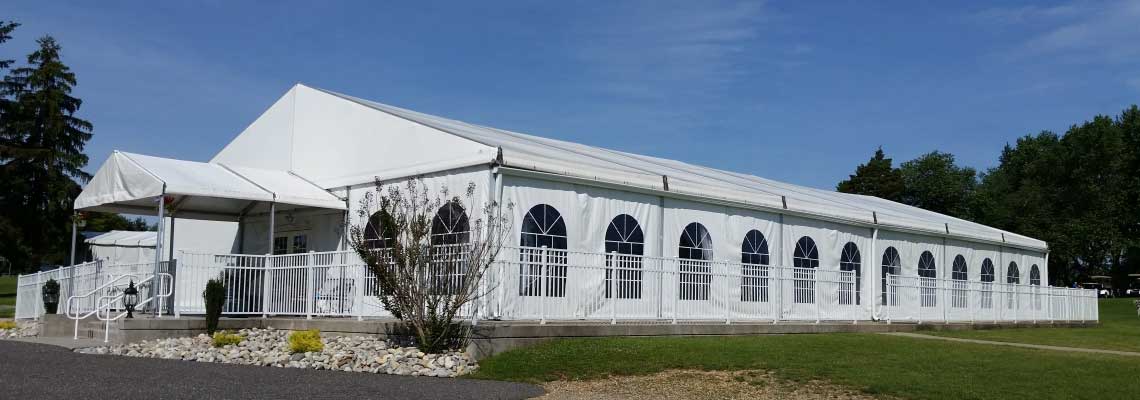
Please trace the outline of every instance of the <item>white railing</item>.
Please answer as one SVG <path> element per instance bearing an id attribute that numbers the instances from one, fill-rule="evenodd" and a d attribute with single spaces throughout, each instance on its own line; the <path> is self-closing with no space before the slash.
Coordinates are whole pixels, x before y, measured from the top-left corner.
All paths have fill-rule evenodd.
<path id="1" fill-rule="evenodd" d="M 45 314 L 42 298 L 42 289 L 44 284 L 53 279 L 60 283 L 60 292 L 58 314 L 88 313 L 97 308 L 97 300 L 99 296 L 117 293 L 127 286 L 129 279 L 110 286 L 103 285 L 121 276 L 132 276 L 136 282 L 140 279 L 153 275 L 154 263 L 106 264 L 102 261 L 95 261 L 57 269 L 19 276 L 17 280 L 17 299 L 15 319 L 37 319 Z M 170 262 L 163 262 L 159 268 L 164 272 L 169 272 L 173 269 Z M 95 288 L 102 288 L 101 292 L 95 294 Z M 80 297 L 74 301 L 70 299 L 74 297 Z"/>
<path id="2" fill-rule="evenodd" d="M 1098 320 L 1097 298 L 1094 290 L 889 275 L 883 286 L 881 278 L 839 270 L 836 265 L 809 269 L 709 260 L 692 260 L 505 246 L 481 286 L 488 293 L 461 312 L 466 317 L 523 320 L 642 320 L 773 321 L 826 321 L 991 322 L 1037 323 Z M 271 256 L 181 253 L 177 269 L 163 263 L 173 282 L 173 310 L 163 302 L 157 305 L 176 314 L 202 314 L 205 310 L 202 294 L 208 279 L 222 279 L 228 288 L 224 315 L 389 317 L 376 295 L 376 279 L 354 251 L 340 251 Z M 116 276 L 150 277 L 153 273 L 153 264 L 107 265 L 89 263 L 19 277 L 16 318 L 37 318 L 43 314 L 41 290 L 47 279 L 56 279 L 61 284 L 61 313 L 83 314 L 99 308 L 98 297 L 116 295 L 127 282 L 104 285 Z M 460 266 L 445 265 L 425 279 L 433 285 L 457 285 Z M 75 293 L 100 292 L 72 300 L 68 290 L 71 268 L 75 268 Z"/>
<path id="3" fill-rule="evenodd" d="M 138 290 L 138 301 L 135 305 L 136 311 L 152 307 L 163 307 L 163 300 L 169 298 L 173 293 L 173 275 L 159 272 L 157 282 L 153 274 L 135 283 Z M 104 342 L 109 342 L 110 323 L 126 316 L 130 313 L 126 308 L 123 302 L 125 294 L 120 292 L 113 294 L 100 296 L 97 301 L 98 305 L 94 313 L 99 320 L 104 321 Z M 77 318 L 75 339 L 78 339 L 78 320 Z"/>
<path id="4" fill-rule="evenodd" d="M 1013 285 L 891 275 L 881 287 L 881 278 L 839 270 L 838 266 L 822 266 L 815 269 L 727 262 L 580 252 L 539 248 L 504 247 L 482 284 L 489 293 L 466 309 L 463 316 L 520 320 L 656 320 L 670 322 L 681 320 L 734 321 L 835 321 L 982 322 L 1046 323 L 1053 321 L 1097 320 L 1096 291 L 1025 285 Z M 175 313 L 204 314 L 202 292 L 208 279 L 223 279 L 227 288 L 227 302 L 223 314 L 302 316 L 382 317 L 390 315 L 377 300 L 375 277 L 353 251 L 266 256 L 182 253 L 176 278 Z M 458 270 L 447 267 L 427 278 L 433 283 L 453 284 Z"/>
<path id="5" fill-rule="evenodd" d="M 717 320 L 729 323 L 736 321 L 865 321 L 875 319 L 902 321 L 977 322 L 991 321 L 1037 323 L 1061 320 L 1098 320 L 1095 291 L 1024 285 L 1004 285 L 930 278 L 888 276 L 887 296 L 871 292 L 868 277 L 827 265 L 812 269 L 728 262 L 579 252 L 541 248 L 504 248 L 494 268 L 495 303 L 486 308 L 502 319 L 573 320 Z M 994 309 L 983 308 L 983 300 L 989 298 Z M 890 297 L 890 305 L 883 305 L 883 297 Z"/>

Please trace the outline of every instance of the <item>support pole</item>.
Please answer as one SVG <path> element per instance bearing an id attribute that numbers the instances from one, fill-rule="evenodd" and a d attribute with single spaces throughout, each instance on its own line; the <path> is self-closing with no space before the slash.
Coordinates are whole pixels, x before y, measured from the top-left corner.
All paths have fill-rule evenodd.
<path id="1" fill-rule="evenodd" d="M 268 217 L 268 248 L 266 252 L 268 254 L 274 254 L 275 225 L 275 210 L 276 212 L 275 202 L 270 202 L 270 207 Z"/>
<path id="2" fill-rule="evenodd" d="M 76 249 L 78 223 L 76 219 L 76 214 L 73 214 L 72 221 L 72 229 L 70 253 L 70 262 L 68 284 L 68 296 L 74 296 L 75 281 Z M 65 313 L 69 311 L 70 302 L 65 302 L 65 308 L 64 306 Z"/>
<path id="3" fill-rule="evenodd" d="M 150 288 L 151 305 L 154 309 L 154 315 L 156 318 L 160 316 L 161 308 L 157 302 L 157 296 L 161 288 L 157 287 L 161 284 L 159 276 L 160 266 L 162 259 L 162 250 L 165 231 L 165 184 L 164 189 L 158 199 L 157 215 L 158 219 L 156 237 L 155 261 L 153 271 L 153 276 Z"/>

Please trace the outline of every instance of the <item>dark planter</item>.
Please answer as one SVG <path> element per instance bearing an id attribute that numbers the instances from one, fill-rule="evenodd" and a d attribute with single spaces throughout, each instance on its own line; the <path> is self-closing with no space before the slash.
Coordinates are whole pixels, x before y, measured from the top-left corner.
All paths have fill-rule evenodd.
<path id="1" fill-rule="evenodd" d="M 48 314 L 57 314 L 60 295 L 60 285 L 56 280 L 52 279 L 45 283 L 42 289 L 42 295 L 45 312 Z"/>

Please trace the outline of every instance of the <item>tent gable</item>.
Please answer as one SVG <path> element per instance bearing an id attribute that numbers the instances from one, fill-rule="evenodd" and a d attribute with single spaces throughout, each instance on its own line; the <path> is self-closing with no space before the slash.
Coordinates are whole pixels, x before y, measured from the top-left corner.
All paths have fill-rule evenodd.
<path id="1" fill-rule="evenodd" d="M 233 164 L 266 169 L 287 170 L 292 169 L 292 160 L 293 144 L 292 140 L 295 103 L 297 87 L 294 87 L 277 101 L 211 159 L 211 163 Z"/>

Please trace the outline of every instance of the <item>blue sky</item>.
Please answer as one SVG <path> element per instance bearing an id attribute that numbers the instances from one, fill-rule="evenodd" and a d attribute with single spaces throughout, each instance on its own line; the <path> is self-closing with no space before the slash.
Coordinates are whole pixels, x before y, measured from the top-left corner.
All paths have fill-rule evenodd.
<path id="1" fill-rule="evenodd" d="M 13 40 L 0 46 L 0 58 L 24 58 L 40 35 L 53 34 L 64 47 L 64 59 L 78 75 L 77 93 L 85 102 L 80 114 L 95 124 L 95 135 L 88 148 L 94 171 L 113 149 L 194 160 L 207 160 L 296 82 L 429 113 L 527 133 L 712 166 L 830 190 L 880 145 L 898 162 L 935 149 L 956 154 L 960 163 L 982 169 L 994 166 L 1003 144 L 1045 129 L 1061 131 L 1096 114 L 1115 114 L 1138 99 L 1140 84 L 1140 1 L 1016 2 L 665 2 L 412 2 L 382 5 L 371 2 L 198 2 L 85 2 L 8 0 L 0 17 L 22 23 Z"/>

